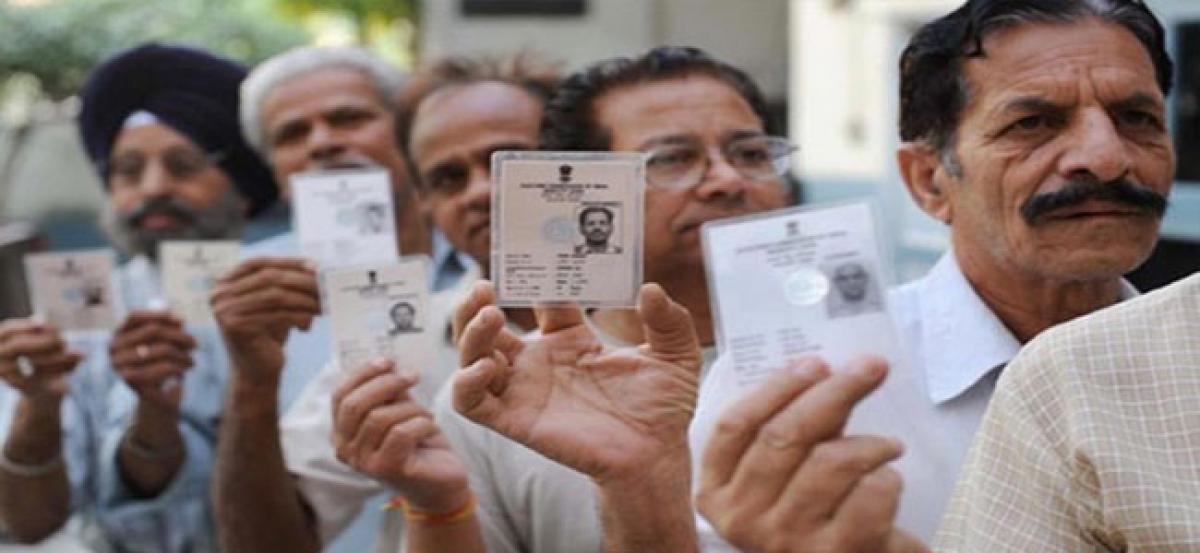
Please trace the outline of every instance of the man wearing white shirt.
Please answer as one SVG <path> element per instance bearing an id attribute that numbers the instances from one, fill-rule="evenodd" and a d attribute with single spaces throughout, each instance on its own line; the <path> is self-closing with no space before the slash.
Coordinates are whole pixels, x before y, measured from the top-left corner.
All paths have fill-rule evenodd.
<path id="1" fill-rule="evenodd" d="M 923 27 L 913 38 L 901 59 L 901 174 L 919 207 L 950 227 L 952 248 L 924 278 L 891 291 L 890 306 L 905 354 L 878 392 L 860 402 L 844 432 L 883 434 L 903 441 L 906 453 L 895 466 L 906 480 L 897 525 L 929 542 L 933 538 L 969 446 L 983 416 L 1000 370 L 1024 344 L 1047 328 L 1117 303 L 1137 293 L 1120 277 L 1140 265 L 1152 251 L 1173 179 L 1174 155 L 1164 122 L 1164 97 L 1170 88 L 1171 70 L 1158 20 L 1143 6 L 1121 1 L 1085 2 L 1075 0 L 995 2 L 972 0 L 956 11 Z M 712 379 L 703 388 L 692 436 L 694 447 L 702 447 L 725 402 L 720 379 Z M 729 531 L 728 519 L 711 509 L 707 516 L 722 534 Z"/>

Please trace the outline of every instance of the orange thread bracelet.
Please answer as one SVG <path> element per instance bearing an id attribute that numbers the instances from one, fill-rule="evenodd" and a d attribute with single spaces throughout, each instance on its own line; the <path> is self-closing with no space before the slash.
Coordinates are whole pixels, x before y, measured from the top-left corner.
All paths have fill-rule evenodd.
<path id="1" fill-rule="evenodd" d="M 467 502 L 461 507 L 453 511 L 442 513 L 432 513 L 414 509 L 403 497 L 396 496 L 383 506 L 384 511 L 400 510 L 407 521 L 430 525 L 441 525 L 459 522 L 468 518 L 474 514 L 477 506 L 477 501 L 473 493 Z"/>

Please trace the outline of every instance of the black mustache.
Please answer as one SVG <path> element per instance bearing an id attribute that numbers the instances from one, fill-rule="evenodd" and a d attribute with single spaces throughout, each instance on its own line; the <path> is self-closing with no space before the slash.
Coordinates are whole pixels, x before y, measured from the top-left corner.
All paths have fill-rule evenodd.
<path id="1" fill-rule="evenodd" d="M 1021 214 L 1026 222 L 1031 225 L 1036 223 L 1043 217 L 1058 210 L 1079 205 L 1094 200 L 1123 204 L 1160 218 L 1165 214 L 1169 202 L 1164 195 L 1147 188 L 1136 185 L 1123 177 L 1106 183 L 1095 179 L 1079 179 L 1071 181 L 1067 186 L 1059 190 L 1034 196 L 1027 200 L 1021 207 Z"/>
<path id="2" fill-rule="evenodd" d="M 172 198 L 160 197 L 155 197 L 143 203 L 123 218 L 129 227 L 138 227 L 146 217 L 155 214 L 165 214 L 180 220 L 187 225 L 193 224 L 198 216 L 196 212 Z"/>

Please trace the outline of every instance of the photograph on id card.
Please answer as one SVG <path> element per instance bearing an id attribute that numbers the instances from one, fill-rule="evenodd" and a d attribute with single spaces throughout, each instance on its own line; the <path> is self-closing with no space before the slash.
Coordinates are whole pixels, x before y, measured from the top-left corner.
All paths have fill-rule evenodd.
<path id="1" fill-rule="evenodd" d="M 123 301 L 117 284 L 115 253 L 109 248 L 69 252 L 40 253 L 25 255 L 24 262 L 33 313 L 45 317 L 46 321 L 62 330 L 113 330 L 119 323 L 124 311 Z"/>
<path id="2" fill-rule="evenodd" d="M 585 307 L 628 307 L 634 305 L 642 279 L 642 236 L 643 226 L 644 154 L 636 153 L 515 151 L 494 153 L 492 159 L 493 190 L 492 211 L 492 274 L 496 282 L 499 306 L 529 306 L 541 303 L 573 303 Z"/>
<path id="3" fill-rule="evenodd" d="M 323 268 L 346 266 L 395 260 L 399 255 L 396 234 L 391 180 L 387 171 L 378 169 L 353 169 L 302 173 L 293 176 L 290 181 L 293 206 L 293 225 L 303 256 L 313 260 Z"/>
<path id="4" fill-rule="evenodd" d="M 240 263 L 240 244 L 236 241 L 194 241 L 165 241 L 160 244 L 159 256 L 162 278 L 162 289 L 169 310 L 182 318 L 185 324 L 210 326 L 215 324 L 209 301 L 209 294 L 216 281 L 233 270 Z"/>
<path id="5" fill-rule="evenodd" d="M 880 248 L 873 208 L 867 202 L 793 208 L 706 223 L 701 231 L 719 352 L 725 365 L 736 375 L 731 379 L 739 389 L 749 387 L 796 358 L 809 355 L 822 357 L 835 371 L 857 356 L 872 354 L 896 362 L 899 349 L 886 303 L 886 263 Z"/>
<path id="6" fill-rule="evenodd" d="M 397 261 L 331 269 L 325 273 L 323 281 L 323 299 L 330 317 L 334 350 L 341 370 L 353 370 L 379 358 L 393 359 L 398 367 L 420 372 L 436 360 L 435 351 L 441 329 L 430 329 L 430 303 L 428 283 L 429 259 L 425 256 L 407 256 Z"/>

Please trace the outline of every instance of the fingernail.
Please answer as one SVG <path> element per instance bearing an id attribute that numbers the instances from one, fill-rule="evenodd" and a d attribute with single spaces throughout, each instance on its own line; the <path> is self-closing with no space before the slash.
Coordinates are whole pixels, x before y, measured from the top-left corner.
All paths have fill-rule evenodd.
<path id="1" fill-rule="evenodd" d="M 860 362 L 852 365 L 850 372 L 855 375 L 863 378 L 872 380 L 880 378 L 887 368 L 882 364 L 873 362 Z"/>

